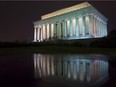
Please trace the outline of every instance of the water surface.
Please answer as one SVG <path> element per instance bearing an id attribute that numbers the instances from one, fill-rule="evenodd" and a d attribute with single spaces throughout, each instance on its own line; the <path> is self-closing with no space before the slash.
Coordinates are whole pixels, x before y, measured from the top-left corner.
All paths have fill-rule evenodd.
<path id="1" fill-rule="evenodd" d="M 98 86 L 101 87 L 112 87 L 112 85 L 115 85 L 116 75 L 115 76 L 116 70 L 116 60 L 112 60 L 114 59 L 113 57 L 111 61 L 109 57 L 109 56 L 98 54 L 42 54 L 36 53 L 34 54 L 8 54 L 0 55 L 0 87 L 60 87 L 88 87 Z"/>
<path id="2" fill-rule="evenodd" d="M 36 78 L 40 78 L 45 81 L 51 82 L 60 83 L 72 86 L 80 86 L 84 87 L 89 86 L 101 86 L 101 85 L 109 80 L 108 65 L 109 67 L 107 56 L 103 55 L 93 54 L 82 54 L 78 55 L 74 54 L 73 55 L 69 54 L 56 54 L 51 55 L 47 54 L 34 54 L 34 62 L 35 76 Z"/>

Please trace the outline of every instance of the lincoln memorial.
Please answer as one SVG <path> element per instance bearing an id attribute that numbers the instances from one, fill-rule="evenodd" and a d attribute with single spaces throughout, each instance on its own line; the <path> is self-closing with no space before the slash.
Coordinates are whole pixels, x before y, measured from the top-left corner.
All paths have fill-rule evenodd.
<path id="1" fill-rule="evenodd" d="M 90 4 L 87 2 L 85 2 L 83 3 L 69 7 L 58 10 L 41 16 L 41 20 L 35 21 L 34 24 L 34 39 L 33 41 L 35 42 L 50 41 L 59 39 L 62 40 L 82 39 L 95 38 L 100 38 L 106 36 L 107 36 L 107 18 L 105 17 L 96 9 Z"/>

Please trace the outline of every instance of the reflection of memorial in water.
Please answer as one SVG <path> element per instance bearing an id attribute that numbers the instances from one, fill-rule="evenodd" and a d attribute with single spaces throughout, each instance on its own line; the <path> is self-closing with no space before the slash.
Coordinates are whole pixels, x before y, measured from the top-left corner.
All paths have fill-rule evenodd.
<path id="1" fill-rule="evenodd" d="M 84 82 L 88 83 L 92 82 L 91 84 L 99 82 L 107 79 L 108 77 L 108 65 L 107 56 L 101 55 L 92 54 L 90 55 L 62 55 L 58 54 L 54 55 L 42 54 L 34 54 L 34 60 L 35 72 L 35 76 L 39 78 L 39 77 L 42 78 L 47 78 L 47 77 L 51 79 L 51 78 L 66 80 L 76 81 L 80 82 Z"/>

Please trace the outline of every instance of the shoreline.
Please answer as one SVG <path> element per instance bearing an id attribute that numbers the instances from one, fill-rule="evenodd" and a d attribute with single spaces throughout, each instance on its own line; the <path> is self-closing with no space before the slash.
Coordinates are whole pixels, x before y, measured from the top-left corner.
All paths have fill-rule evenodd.
<path id="1" fill-rule="evenodd" d="M 100 48 L 86 47 L 72 47 L 58 46 L 39 46 L 35 47 L 20 47 L 6 48 L 0 48 L 0 54 L 7 54 L 8 52 L 8 54 L 12 53 L 10 54 L 15 53 L 50 53 L 48 54 L 52 53 L 56 53 L 71 54 L 101 54 L 113 56 L 116 56 L 116 48 Z"/>

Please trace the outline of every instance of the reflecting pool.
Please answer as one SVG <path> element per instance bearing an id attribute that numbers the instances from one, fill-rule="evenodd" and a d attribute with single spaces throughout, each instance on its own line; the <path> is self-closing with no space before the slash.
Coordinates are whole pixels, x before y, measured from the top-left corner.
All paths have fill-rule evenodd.
<path id="1" fill-rule="evenodd" d="M 35 78 L 40 78 L 45 81 L 49 82 L 53 82 L 63 84 L 61 83 L 65 84 L 65 83 L 69 86 L 73 86 L 77 87 L 78 86 L 82 87 L 91 86 L 100 86 L 102 85 L 109 80 L 109 70 L 108 57 L 104 55 L 94 54 L 41 54 L 37 53 L 39 54 L 33 54 L 34 60 L 34 72 Z"/>
<path id="2" fill-rule="evenodd" d="M 44 54 L 36 53 L 32 54 L 26 53 L 28 54 L 0 54 L 0 87 L 96 87 L 112 87 L 113 84 L 113 87 L 115 87 L 116 85 L 116 58 L 115 56 L 113 57 L 105 55 L 95 54 Z"/>

